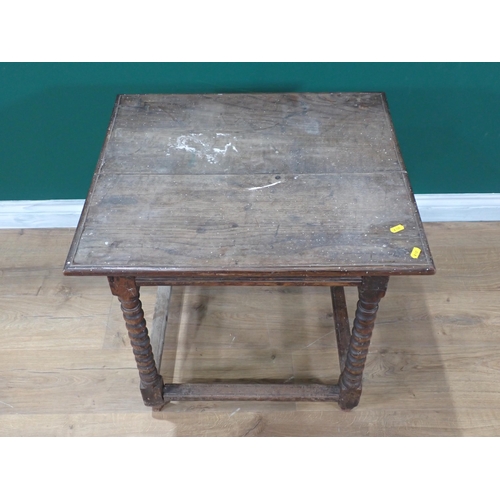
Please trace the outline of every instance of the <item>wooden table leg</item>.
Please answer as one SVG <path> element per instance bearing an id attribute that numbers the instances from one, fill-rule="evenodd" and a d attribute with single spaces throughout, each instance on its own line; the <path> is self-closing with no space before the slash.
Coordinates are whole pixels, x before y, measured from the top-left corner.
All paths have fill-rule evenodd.
<path id="1" fill-rule="evenodd" d="M 158 286 L 157 291 L 156 302 L 153 316 L 152 325 L 150 331 L 150 339 L 154 358 L 157 370 L 161 371 L 161 363 L 167 323 L 169 306 L 172 289 L 170 286 Z"/>
<path id="2" fill-rule="evenodd" d="M 143 309 L 142 304 L 139 298 L 139 288 L 136 284 L 134 278 L 128 277 L 108 277 L 109 284 L 113 295 L 117 296 L 120 302 L 128 333 L 139 372 L 140 380 L 140 389 L 146 406 L 160 407 L 164 404 L 163 395 L 163 380 L 157 369 L 154 358 Z"/>
<path id="3" fill-rule="evenodd" d="M 362 377 L 379 303 L 386 291 L 389 277 L 366 277 L 358 287 L 359 297 L 351 336 L 348 331 L 348 319 L 343 287 L 339 286 L 331 287 L 341 370 L 341 374 L 338 385 L 330 386 L 300 386 L 236 384 L 170 384 L 164 385 L 162 376 L 158 373 L 170 293 L 170 287 L 159 291 L 160 304 L 158 308 L 158 324 L 153 329 L 153 342 L 156 346 L 154 352 L 144 316 L 139 291 L 139 287 L 133 277 L 107 277 L 112 293 L 119 299 L 140 376 L 140 388 L 145 405 L 157 410 L 170 400 L 287 400 L 337 401 L 342 409 L 351 409 L 358 405 L 362 388 Z"/>
<path id="4" fill-rule="evenodd" d="M 351 336 L 344 367 L 339 380 L 340 391 L 338 404 L 343 409 L 351 409 L 358 405 L 362 389 L 362 377 L 379 303 L 386 293 L 389 277 L 366 277 L 358 288 L 359 297 Z"/>
<path id="5" fill-rule="evenodd" d="M 344 286 L 335 286 L 331 288 L 331 294 L 334 316 L 335 329 L 338 349 L 340 371 L 342 372 L 345 365 L 345 361 L 350 341 L 350 337 L 348 313 L 346 303 L 344 290 Z"/>

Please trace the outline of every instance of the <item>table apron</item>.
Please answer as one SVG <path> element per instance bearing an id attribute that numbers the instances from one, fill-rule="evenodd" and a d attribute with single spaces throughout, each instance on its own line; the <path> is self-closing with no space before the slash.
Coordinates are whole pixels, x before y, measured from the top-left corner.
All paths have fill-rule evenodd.
<path id="1" fill-rule="evenodd" d="M 326 278 L 316 277 L 294 278 L 276 278 L 268 277 L 264 278 L 232 277 L 222 277 L 208 278 L 204 277 L 194 278 L 181 278 L 177 279 L 154 277 L 135 277 L 135 281 L 138 286 L 327 286 L 331 287 L 336 286 L 359 286 L 362 281 L 362 277 L 348 277 Z"/>

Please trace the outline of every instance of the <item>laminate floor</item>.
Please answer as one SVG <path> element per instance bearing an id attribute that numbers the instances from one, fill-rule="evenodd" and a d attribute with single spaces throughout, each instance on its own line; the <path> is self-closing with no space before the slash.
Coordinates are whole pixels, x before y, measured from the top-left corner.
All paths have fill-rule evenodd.
<path id="1" fill-rule="evenodd" d="M 74 233 L 73 229 L 0 230 L 0 436 L 499 436 L 500 428 L 500 223 L 429 223 L 424 225 L 437 268 L 436 276 L 392 277 L 386 297 L 382 300 L 367 363 L 360 406 L 349 412 L 342 412 L 336 403 L 254 402 L 172 402 L 155 414 L 142 404 L 138 375 L 117 299 L 111 296 L 106 278 L 64 277 L 61 270 Z M 330 296 L 328 287 L 177 287 L 173 292 L 161 371 L 165 381 L 185 382 L 190 381 L 336 382 L 339 374 Z M 144 287 L 141 294 L 148 320 L 152 318 L 156 289 Z M 355 288 L 346 290 L 350 316 L 356 303 Z"/>

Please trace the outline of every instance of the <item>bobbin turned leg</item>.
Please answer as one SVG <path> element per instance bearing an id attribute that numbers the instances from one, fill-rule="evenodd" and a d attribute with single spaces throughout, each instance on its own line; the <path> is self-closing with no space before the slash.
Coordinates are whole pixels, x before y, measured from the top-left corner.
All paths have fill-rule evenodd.
<path id="1" fill-rule="evenodd" d="M 340 393 L 339 398 L 339 406 L 343 409 L 351 409 L 358 405 L 362 389 L 362 377 L 379 303 L 386 292 L 389 277 L 366 277 L 358 288 L 359 297 L 351 336 L 344 367 L 339 380 Z"/>
<path id="2" fill-rule="evenodd" d="M 128 333 L 139 372 L 140 380 L 140 389 L 145 405 L 159 408 L 165 403 L 163 399 L 163 380 L 157 369 L 145 320 L 141 302 L 139 299 L 139 288 L 136 284 L 135 279 L 130 277 L 108 277 L 109 284 L 113 295 L 117 296 L 120 302 Z"/>

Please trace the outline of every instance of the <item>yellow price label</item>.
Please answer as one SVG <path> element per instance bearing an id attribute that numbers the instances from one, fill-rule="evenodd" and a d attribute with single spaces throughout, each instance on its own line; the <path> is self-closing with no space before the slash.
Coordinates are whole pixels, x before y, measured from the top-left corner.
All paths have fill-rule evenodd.
<path id="1" fill-rule="evenodd" d="M 410 255 L 411 255 L 412 258 L 417 259 L 419 256 L 421 252 L 421 249 L 417 247 L 414 247 Z"/>
<path id="2" fill-rule="evenodd" d="M 404 230 L 404 226 L 400 224 L 395 226 L 394 226 L 390 228 L 390 230 L 392 233 L 396 233 L 401 231 Z"/>

